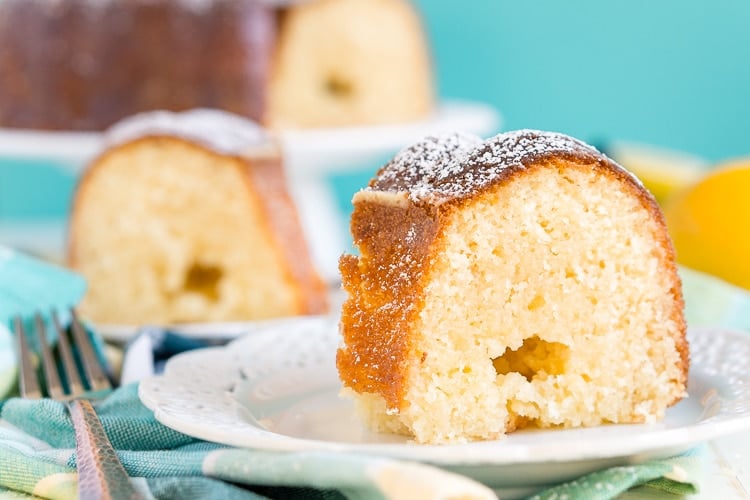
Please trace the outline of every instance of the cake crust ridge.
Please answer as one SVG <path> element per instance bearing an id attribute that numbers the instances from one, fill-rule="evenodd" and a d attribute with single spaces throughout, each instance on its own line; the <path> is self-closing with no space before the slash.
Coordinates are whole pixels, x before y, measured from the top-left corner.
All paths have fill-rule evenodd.
<path id="1" fill-rule="evenodd" d="M 530 129 L 523 129 L 502 133 L 485 140 L 471 134 L 455 133 L 429 136 L 402 150 L 394 158 L 378 171 L 364 191 L 406 191 L 413 202 L 443 203 L 466 198 L 489 188 L 517 170 L 553 158 L 562 159 L 579 163 L 607 163 L 625 174 L 640 185 L 640 181 L 616 163 L 591 146 L 564 134 Z"/>

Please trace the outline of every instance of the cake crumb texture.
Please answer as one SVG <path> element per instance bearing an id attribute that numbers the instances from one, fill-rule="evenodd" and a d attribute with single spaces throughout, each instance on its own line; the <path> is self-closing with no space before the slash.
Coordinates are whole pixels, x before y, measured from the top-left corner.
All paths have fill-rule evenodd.
<path id="1" fill-rule="evenodd" d="M 69 264 L 84 275 L 90 285 L 80 309 L 87 318 L 99 324 L 161 324 L 214 321 L 235 321 L 326 312 L 328 305 L 326 286 L 312 263 L 294 204 L 286 187 L 281 157 L 267 143 L 261 154 L 249 153 L 259 148 L 261 143 L 250 141 L 245 156 L 210 147 L 203 141 L 146 128 L 143 136 L 129 135 L 125 142 L 116 141 L 89 165 L 76 191 L 69 232 Z M 144 123 L 151 123 L 151 116 L 143 115 Z"/>

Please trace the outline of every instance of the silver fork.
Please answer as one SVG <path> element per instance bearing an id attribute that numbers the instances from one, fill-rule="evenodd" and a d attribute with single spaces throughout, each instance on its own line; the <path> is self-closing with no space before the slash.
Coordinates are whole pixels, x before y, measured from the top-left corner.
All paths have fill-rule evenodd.
<path id="1" fill-rule="evenodd" d="M 72 343 L 54 310 L 51 314 L 51 319 L 58 338 L 57 347 L 60 363 L 66 384 L 62 383 L 52 348 L 47 339 L 47 330 L 43 316 L 39 313 L 34 315 L 33 323 L 41 358 L 43 385 L 39 381 L 35 368 L 33 352 L 29 345 L 23 319 L 19 316 L 14 317 L 14 329 L 17 342 L 17 352 L 19 363 L 19 388 L 22 398 L 38 399 L 46 396 L 67 404 L 75 430 L 77 467 L 79 476 L 78 485 L 78 497 L 84 499 L 138 499 L 143 498 L 132 485 L 91 404 L 91 400 L 104 396 L 111 390 L 111 386 L 87 333 L 78 318 L 75 310 L 70 308 Z M 79 364 L 75 358 L 72 346 L 76 346 Z"/>

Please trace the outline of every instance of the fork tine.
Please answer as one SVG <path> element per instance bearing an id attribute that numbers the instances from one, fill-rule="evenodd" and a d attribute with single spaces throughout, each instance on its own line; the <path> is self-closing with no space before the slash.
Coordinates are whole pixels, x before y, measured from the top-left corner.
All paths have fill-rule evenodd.
<path id="1" fill-rule="evenodd" d="M 72 332 L 76 343 L 80 351 L 82 365 L 88 381 L 90 390 L 95 391 L 110 389 L 111 385 L 108 378 L 105 373 L 97 355 L 94 350 L 87 333 L 81 323 L 74 308 L 70 308 Z"/>
<path id="2" fill-rule="evenodd" d="M 68 382 L 70 396 L 73 397 L 83 394 L 85 390 L 80 377 L 78 371 L 71 349 L 67 334 L 60 324 L 58 316 L 54 308 L 51 312 L 51 316 L 53 324 L 58 336 L 58 351 L 60 355 L 61 363 Z"/>
<path id="3" fill-rule="evenodd" d="M 19 386 L 22 397 L 33 399 L 40 399 L 42 395 L 37 378 L 32 358 L 32 354 L 28 344 L 25 330 L 21 316 L 15 316 L 14 321 L 14 329 L 16 337 L 18 364 L 20 369 L 19 374 Z"/>
<path id="4" fill-rule="evenodd" d="M 43 369 L 48 395 L 54 399 L 59 399 L 63 397 L 64 393 L 55 361 L 50 347 L 46 337 L 46 328 L 41 314 L 37 312 L 34 317 L 36 326 L 36 334 L 39 342 L 42 359 Z"/>

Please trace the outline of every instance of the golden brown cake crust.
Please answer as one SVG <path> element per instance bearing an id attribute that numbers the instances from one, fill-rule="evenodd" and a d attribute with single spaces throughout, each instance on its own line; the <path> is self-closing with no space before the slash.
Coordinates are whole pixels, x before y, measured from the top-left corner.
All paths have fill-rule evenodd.
<path id="1" fill-rule="evenodd" d="M 197 3 L 168 0 L 92 2 L 88 0 L 47 1 L 7 0 L 0 3 L 0 88 L 4 89 L 0 103 L 0 125 L 8 127 L 60 130 L 102 130 L 125 117 L 139 112 L 161 109 L 181 111 L 198 107 L 215 107 L 261 121 L 265 109 L 268 75 L 276 37 L 277 9 L 262 2 L 238 2 L 231 0 L 213 0 Z"/>
<path id="2" fill-rule="evenodd" d="M 337 352 L 337 365 L 343 384 L 359 393 L 374 393 L 383 396 L 388 408 L 399 409 L 403 403 L 406 360 L 425 355 L 414 351 L 410 327 L 413 317 L 421 309 L 430 257 L 441 252 L 437 245 L 446 243 L 439 236 L 451 212 L 519 176 L 527 175 L 537 168 L 558 168 L 563 176 L 565 165 L 594 170 L 615 180 L 636 197 L 657 223 L 660 230 L 658 239 L 667 256 L 663 272 L 671 277 L 673 285 L 670 291 L 675 305 L 671 319 L 678 327 L 674 340 L 681 359 L 682 385 L 686 384 L 689 360 L 681 285 L 662 213 L 654 199 L 636 178 L 613 161 L 586 144 L 561 134 L 528 130 L 523 130 L 499 135 L 485 142 L 473 137 L 456 135 L 428 138 L 404 150 L 378 172 L 367 188 L 355 195 L 350 229 L 361 256 L 344 255 L 340 261 L 343 287 L 348 294 L 342 313 L 341 328 L 345 347 Z"/>
<path id="3" fill-rule="evenodd" d="M 454 134 L 437 137 L 429 137 L 403 150 L 390 162 L 380 169 L 367 188 L 372 191 L 405 192 L 413 202 L 439 204 L 461 200 L 481 194 L 521 170 L 528 169 L 535 165 L 557 160 L 569 161 L 575 163 L 605 166 L 615 172 L 620 179 L 638 186 L 639 196 L 648 198 L 653 206 L 658 209 L 653 198 L 642 186 L 639 180 L 616 163 L 589 145 L 564 134 L 531 130 L 519 130 L 500 134 L 485 141 L 468 135 Z"/>
<path id="4" fill-rule="evenodd" d="M 268 234 L 272 236 L 283 261 L 287 262 L 290 286 L 299 286 L 299 314 L 321 314 L 328 311 L 327 287 L 314 268 L 302 230 L 297 211 L 288 193 L 284 172 L 278 159 L 262 158 L 254 160 L 243 158 L 238 158 L 242 163 L 248 190 L 253 190 L 261 203 Z"/>
<path id="5" fill-rule="evenodd" d="M 382 394 L 390 405 L 396 405 L 403 395 L 404 359 L 413 354 L 407 327 L 419 311 L 419 284 L 424 282 L 422 276 L 431 246 L 441 225 L 441 215 L 439 210 L 407 204 L 391 207 L 365 201 L 359 204 L 352 217 L 351 228 L 354 239 L 369 267 L 379 269 L 380 273 L 376 276 L 361 274 L 358 259 L 350 255 L 344 255 L 339 263 L 345 290 L 350 293 L 350 299 L 344 303 L 342 312 L 344 341 L 348 347 L 338 351 L 337 365 L 347 384 L 359 392 L 370 392 Z"/>

